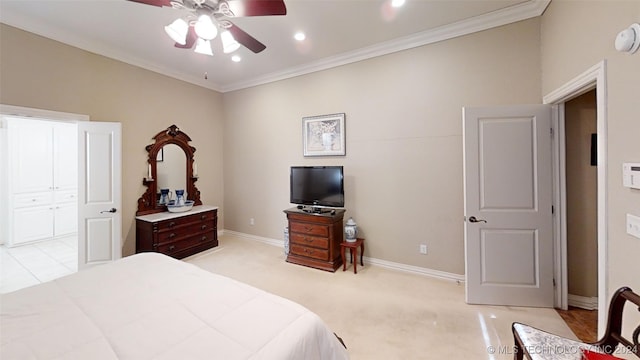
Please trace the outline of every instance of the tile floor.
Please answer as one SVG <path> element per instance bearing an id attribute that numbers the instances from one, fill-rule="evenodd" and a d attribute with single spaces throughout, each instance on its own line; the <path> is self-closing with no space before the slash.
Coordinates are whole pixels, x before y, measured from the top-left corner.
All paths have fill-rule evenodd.
<path id="1" fill-rule="evenodd" d="M 45 241 L 13 247 L 0 246 L 0 293 L 7 293 L 61 277 L 77 271 L 77 236 Z"/>

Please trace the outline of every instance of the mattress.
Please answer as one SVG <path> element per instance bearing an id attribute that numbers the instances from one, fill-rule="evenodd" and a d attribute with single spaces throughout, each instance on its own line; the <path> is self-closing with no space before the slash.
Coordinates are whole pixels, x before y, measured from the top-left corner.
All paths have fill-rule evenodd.
<path id="1" fill-rule="evenodd" d="M 0 358 L 4 360 L 13 359 L 243 359 L 348 359 L 348 353 L 333 333 L 316 314 L 294 302 L 229 278 L 202 270 L 196 266 L 156 253 L 141 253 L 49 282 L 0 296 Z"/>

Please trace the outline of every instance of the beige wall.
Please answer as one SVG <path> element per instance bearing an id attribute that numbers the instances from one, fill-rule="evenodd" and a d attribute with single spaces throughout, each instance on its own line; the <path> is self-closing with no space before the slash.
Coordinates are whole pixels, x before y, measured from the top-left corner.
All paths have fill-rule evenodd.
<path id="1" fill-rule="evenodd" d="M 122 122 L 123 155 L 123 210 L 123 255 L 129 255 L 135 252 L 135 213 L 137 209 L 137 200 L 144 191 L 142 180 L 147 171 L 145 146 L 152 142 L 151 137 L 174 123 L 192 138 L 192 144 L 197 150 L 195 154 L 200 177 L 197 185 L 202 194 L 202 201 L 207 204 L 223 205 L 222 152 L 222 98 L 219 93 L 103 57 L 1 24 L 0 31 L 0 103 L 4 104 L 89 115 L 92 121 Z M 220 218 L 220 228 L 224 227 L 224 220 Z"/>
<path id="2" fill-rule="evenodd" d="M 598 297 L 597 266 L 597 168 L 591 165 L 591 135 L 597 132 L 596 121 L 596 100 L 595 89 L 565 103 L 566 165 L 567 239 L 567 256 L 568 286 L 569 294 L 587 297 Z"/>
<path id="3" fill-rule="evenodd" d="M 462 154 L 461 107 L 534 102 L 603 59 L 607 59 L 608 93 L 608 236 L 609 291 L 625 284 L 640 288 L 637 255 L 640 251 L 640 241 L 624 233 L 625 213 L 640 215 L 640 192 L 621 187 L 621 162 L 640 161 L 640 148 L 636 139 L 640 129 L 636 108 L 640 84 L 640 54 L 630 56 L 616 52 L 612 46 L 616 33 L 640 18 L 640 2 L 634 1 L 583 2 L 554 0 L 541 19 L 534 19 L 321 72 L 223 95 L 52 41 L 0 24 L 0 103 L 53 110 L 87 114 L 95 121 L 118 121 L 123 123 L 124 254 L 132 253 L 135 246 L 134 214 L 145 170 L 145 146 L 156 131 L 175 123 L 192 137 L 200 172 L 199 186 L 205 203 L 224 206 L 222 228 L 280 240 L 286 222 L 282 210 L 288 207 L 288 170 L 290 165 L 341 164 L 345 166 L 348 216 L 353 216 L 368 240 L 366 256 L 459 274 L 464 274 L 462 220 Z M 338 112 L 347 113 L 347 157 L 307 158 L 302 157 L 301 117 Z M 418 255 L 418 243 L 429 245 L 429 255 Z M 249 218 L 255 218 L 255 226 L 249 226 Z"/>
<path id="4" fill-rule="evenodd" d="M 289 167 L 293 165 L 345 165 L 346 217 L 353 216 L 367 242 L 365 256 L 458 274 L 464 274 L 462 151 L 462 107 L 504 104 L 540 103 L 539 20 L 534 19 L 459 38 L 257 87 L 224 94 L 225 123 L 225 195 L 226 229 L 281 240 L 286 220 L 283 210 L 289 207 Z M 301 117 L 346 112 L 346 157 L 303 158 Z M 419 243 L 428 244 L 428 255 L 419 255 Z M 249 225 L 249 218 L 255 218 L 255 225 Z"/>
<path id="5" fill-rule="evenodd" d="M 607 61 L 607 133 L 608 137 L 607 160 L 607 188 L 608 204 L 607 208 L 608 266 L 608 290 L 610 294 L 620 286 L 629 286 L 638 291 L 640 287 L 640 240 L 625 233 L 625 213 L 640 215 L 640 191 L 622 187 L 622 162 L 640 162 L 640 143 L 638 139 L 640 128 L 638 109 L 640 89 L 640 52 L 632 55 L 617 52 L 614 47 L 614 40 L 618 32 L 640 20 L 640 1 L 567 1 L 553 0 L 542 17 L 541 27 L 542 51 L 542 90 L 545 95 L 602 60 Z"/>

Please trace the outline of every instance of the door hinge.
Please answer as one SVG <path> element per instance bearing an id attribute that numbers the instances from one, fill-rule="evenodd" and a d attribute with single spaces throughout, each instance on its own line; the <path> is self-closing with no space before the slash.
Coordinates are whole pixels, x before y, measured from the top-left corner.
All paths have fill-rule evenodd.
<path id="1" fill-rule="evenodd" d="M 553 205 L 551 206 L 552 214 L 555 214 L 555 210 Z"/>
<path id="2" fill-rule="evenodd" d="M 554 133 L 554 129 L 552 128 L 550 128 L 550 136 L 553 137 Z"/>
<path id="3" fill-rule="evenodd" d="M 553 280 L 553 287 L 556 287 L 556 281 L 554 277 Z"/>

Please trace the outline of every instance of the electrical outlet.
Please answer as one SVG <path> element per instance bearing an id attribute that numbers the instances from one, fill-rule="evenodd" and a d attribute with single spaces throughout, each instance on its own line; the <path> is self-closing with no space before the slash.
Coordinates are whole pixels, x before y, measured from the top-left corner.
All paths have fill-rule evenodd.
<path id="1" fill-rule="evenodd" d="M 419 250 L 421 254 L 427 254 L 427 245 L 425 244 L 421 244 Z"/>
<path id="2" fill-rule="evenodd" d="M 255 221 L 254 218 L 250 218 L 249 222 L 251 226 L 252 225 L 255 225 Z"/>
<path id="3" fill-rule="evenodd" d="M 640 238 L 640 217 L 629 214 L 626 215 L 627 219 L 627 223 L 626 230 L 627 228 L 627 233 L 638 238 Z"/>

